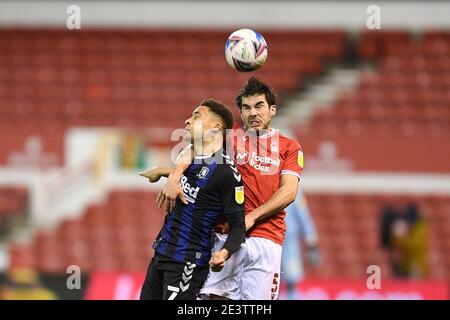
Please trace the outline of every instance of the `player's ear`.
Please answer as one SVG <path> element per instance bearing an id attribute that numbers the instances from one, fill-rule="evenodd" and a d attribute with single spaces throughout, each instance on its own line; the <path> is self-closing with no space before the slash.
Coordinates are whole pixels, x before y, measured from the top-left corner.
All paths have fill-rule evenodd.
<path id="1" fill-rule="evenodd" d="M 270 114 L 271 116 L 275 116 L 276 115 L 276 111 L 277 111 L 276 105 L 271 105 L 269 108 Z"/>
<path id="2" fill-rule="evenodd" d="M 215 131 L 222 131 L 223 125 L 220 121 L 215 121 L 212 128 Z"/>

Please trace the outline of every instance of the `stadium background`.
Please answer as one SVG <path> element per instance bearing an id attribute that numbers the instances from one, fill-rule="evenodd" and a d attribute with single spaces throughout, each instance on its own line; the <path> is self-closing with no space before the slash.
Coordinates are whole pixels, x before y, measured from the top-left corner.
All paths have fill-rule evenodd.
<path id="1" fill-rule="evenodd" d="M 344 299 L 448 299 L 450 274 L 450 86 L 450 4 L 443 2 L 307 2 L 187 2 L 112 2 L 78 1 L 74 2 L 2 1 L 0 5 L 0 288 L 2 298 L 119 299 L 136 299 L 152 251 L 151 244 L 163 220 L 163 213 L 155 207 L 155 197 L 160 184 L 150 185 L 136 173 L 149 166 L 168 164 L 168 155 L 176 141 L 170 141 L 172 130 L 180 127 L 194 106 L 205 97 L 215 97 L 233 107 L 233 97 L 250 74 L 238 74 L 226 64 L 223 53 L 226 36 L 238 28 L 251 27 L 263 34 L 270 48 L 267 63 L 253 74 L 271 84 L 280 96 L 279 112 L 274 124 L 283 133 L 297 138 L 304 147 L 305 164 L 303 185 L 318 232 L 321 263 L 317 269 L 306 268 L 306 280 L 297 286 L 303 298 Z M 386 203 L 401 209 L 409 200 L 417 204 L 428 228 L 428 235 L 425 239 L 427 273 L 421 277 L 396 279 L 389 264 L 389 255 L 381 246 L 380 225 L 381 209 Z M 368 265 L 381 266 L 382 290 L 369 290 L 366 286 Z M 73 3 L 81 8 L 81 31 L 66 28 L 67 9 Z M 367 9 L 373 3 L 381 8 L 381 30 L 367 30 Z M 81 290 L 69 290 L 66 285 L 69 265 L 79 266 L 82 274 Z"/>

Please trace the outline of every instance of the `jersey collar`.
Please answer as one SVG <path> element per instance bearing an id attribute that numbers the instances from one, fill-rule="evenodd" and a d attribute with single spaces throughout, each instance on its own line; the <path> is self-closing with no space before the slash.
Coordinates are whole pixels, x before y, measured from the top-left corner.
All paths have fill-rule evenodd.
<path id="1" fill-rule="evenodd" d="M 269 129 L 262 135 L 259 135 L 258 138 L 269 138 L 273 136 L 278 133 L 278 130 L 272 127 L 267 128 Z M 253 136 L 253 135 L 246 132 L 246 134 L 244 136 L 244 140 L 247 140 L 249 136 Z"/>
<path id="2" fill-rule="evenodd" d="M 208 155 L 194 155 L 194 159 L 206 159 L 216 157 L 217 155 L 221 155 L 224 151 L 223 152 L 223 147 L 221 147 L 221 148 L 217 150 L 217 151 L 212 154 Z"/>

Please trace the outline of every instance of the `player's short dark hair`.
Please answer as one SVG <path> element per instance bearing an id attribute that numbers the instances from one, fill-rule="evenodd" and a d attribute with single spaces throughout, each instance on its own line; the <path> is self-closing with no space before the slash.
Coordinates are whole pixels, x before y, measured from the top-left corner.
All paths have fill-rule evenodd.
<path id="1" fill-rule="evenodd" d="M 269 106 L 276 105 L 276 94 L 269 85 L 261 81 L 255 77 L 251 77 L 245 84 L 241 89 L 240 92 L 236 98 L 235 102 L 240 111 L 242 108 L 242 99 L 245 97 L 256 95 L 264 94 L 266 98 L 267 102 Z"/>
<path id="2" fill-rule="evenodd" d="M 233 128 L 234 123 L 234 119 L 232 114 L 228 107 L 223 104 L 222 102 L 214 100 L 215 99 L 206 99 L 206 100 L 201 101 L 200 106 L 204 106 L 206 107 L 212 112 L 221 118 L 223 126 L 223 133 L 224 137 L 226 134 L 226 130 L 229 130 Z"/>

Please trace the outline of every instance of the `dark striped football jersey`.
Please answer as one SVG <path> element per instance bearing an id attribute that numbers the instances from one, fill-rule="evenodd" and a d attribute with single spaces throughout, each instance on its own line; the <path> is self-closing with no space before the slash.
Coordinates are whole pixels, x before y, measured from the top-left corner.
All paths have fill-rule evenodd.
<path id="1" fill-rule="evenodd" d="M 178 197 L 174 208 L 171 212 L 167 213 L 164 224 L 154 244 L 155 251 L 173 261 L 184 262 L 188 261 L 200 266 L 207 265 L 211 256 L 211 251 L 214 241 L 214 228 L 219 220 L 224 220 L 233 215 L 244 215 L 244 194 L 242 178 L 233 161 L 229 156 L 225 155 L 221 149 L 212 156 L 206 157 L 196 157 L 193 163 L 184 173 L 181 180 L 181 188 L 189 204 L 185 205 Z"/>

